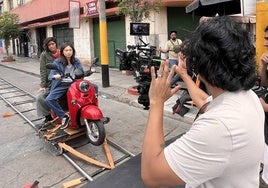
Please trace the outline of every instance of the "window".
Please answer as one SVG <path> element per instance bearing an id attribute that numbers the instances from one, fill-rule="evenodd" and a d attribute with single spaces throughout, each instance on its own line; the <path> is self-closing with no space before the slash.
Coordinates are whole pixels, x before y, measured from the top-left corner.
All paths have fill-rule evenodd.
<path id="1" fill-rule="evenodd" d="M 11 11 L 14 7 L 13 0 L 9 0 L 8 4 L 9 2 L 9 8 Z"/>
<path id="2" fill-rule="evenodd" d="M 2 14 L 4 10 L 3 7 L 4 9 L 3 5 L 3 2 L 0 2 L 0 14 Z"/>
<path id="3" fill-rule="evenodd" d="M 25 2 L 25 0 L 17 0 L 18 7 L 19 6 L 20 6 L 24 4 Z"/>

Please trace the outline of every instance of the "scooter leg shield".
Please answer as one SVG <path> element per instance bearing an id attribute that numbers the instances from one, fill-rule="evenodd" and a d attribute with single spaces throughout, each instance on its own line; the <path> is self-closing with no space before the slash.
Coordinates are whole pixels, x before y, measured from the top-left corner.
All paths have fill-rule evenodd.
<path id="1" fill-rule="evenodd" d="M 99 120 L 103 118 L 103 115 L 101 111 L 98 107 L 99 106 L 89 105 L 91 106 L 87 106 L 83 108 L 82 107 L 81 113 L 81 117 L 86 119 L 95 120 Z"/>

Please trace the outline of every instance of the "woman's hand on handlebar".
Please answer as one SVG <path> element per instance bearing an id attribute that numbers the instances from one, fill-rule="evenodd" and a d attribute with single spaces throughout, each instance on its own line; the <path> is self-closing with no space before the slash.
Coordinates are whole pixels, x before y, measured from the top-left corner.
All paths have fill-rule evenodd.
<path id="1" fill-rule="evenodd" d="M 59 74 L 55 74 L 57 75 L 54 75 L 53 79 L 56 80 L 61 79 L 61 75 Z"/>
<path id="2" fill-rule="evenodd" d="M 46 88 L 42 87 L 43 88 L 38 88 L 40 89 L 36 92 L 38 93 L 47 91 L 46 90 Z"/>

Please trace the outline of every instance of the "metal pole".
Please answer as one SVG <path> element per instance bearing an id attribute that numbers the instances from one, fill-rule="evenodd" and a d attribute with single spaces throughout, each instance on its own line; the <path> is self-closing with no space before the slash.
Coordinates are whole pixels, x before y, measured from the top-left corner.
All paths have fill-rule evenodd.
<path id="1" fill-rule="evenodd" d="M 85 176 L 85 179 L 86 177 L 89 181 L 93 181 L 93 178 L 85 172 L 82 168 L 78 166 L 79 165 L 75 163 L 68 155 L 63 153 L 64 154 L 62 154 L 64 158 L 70 162 L 81 174 Z"/>
<path id="2" fill-rule="evenodd" d="M 98 0 L 99 4 L 99 21 L 100 39 L 100 50 L 101 58 L 102 76 L 102 83 L 103 87 L 108 87 L 110 86 L 109 79 L 109 65 L 108 48 L 107 29 L 106 16 L 106 12 L 105 0 Z"/>

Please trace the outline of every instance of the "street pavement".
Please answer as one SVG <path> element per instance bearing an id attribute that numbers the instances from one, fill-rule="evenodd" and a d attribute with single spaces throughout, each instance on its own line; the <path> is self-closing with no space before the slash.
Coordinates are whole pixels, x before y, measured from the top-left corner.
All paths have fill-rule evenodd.
<path id="1" fill-rule="evenodd" d="M 109 68 L 109 77 L 110 87 L 102 87 L 102 80 L 101 67 L 95 67 L 97 72 L 90 76 L 86 78 L 99 86 L 99 95 L 104 98 L 108 98 L 116 100 L 139 108 L 143 108 L 143 106 L 139 104 L 137 100 L 138 96 L 131 94 L 128 91 L 134 86 L 138 86 L 132 75 L 128 75 L 114 68 Z M 40 77 L 40 68 L 39 59 L 33 58 L 14 56 L 15 61 L 11 62 L 0 62 L 1 66 L 7 67 Z M 190 111 L 182 117 L 177 114 L 173 114 L 172 110 L 172 106 L 173 106 L 180 95 L 180 93 L 176 94 L 167 101 L 166 102 L 164 108 L 165 112 L 165 116 L 176 119 L 183 122 L 191 124 L 197 112 L 196 107 L 192 106 L 186 106 L 190 108 Z M 89 64 L 83 64 L 83 60 L 82 62 L 85 70 L 89 68 Z M 3 59 L 4 54 L 0 54 L 0 59 Z"/>

